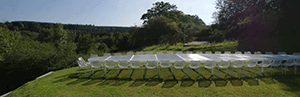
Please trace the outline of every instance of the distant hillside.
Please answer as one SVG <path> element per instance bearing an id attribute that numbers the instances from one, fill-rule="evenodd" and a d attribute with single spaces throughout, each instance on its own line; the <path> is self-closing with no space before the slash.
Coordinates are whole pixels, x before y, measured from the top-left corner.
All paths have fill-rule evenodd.
<path id="1" fill-rule="evenodd" d="M 69 30 L 78 31 L 86 33 L 102 33 L 119 32 L 124 33 L 131 29 L 129 28 L 131 27 L 126 27 L 108 26 L 100 26 L 88 25 L 70 24 L 63 24 L 65 30 Z M 39 32 L 43 29 L 45 28 L 47 29 L 51 29 L 53 28 L 55 23 L 40 22 L 28 21 L 14 21 L 10 22 L 0 23 L 1 24 L 3 25 L 4 24 L 6 25 L 8 29 L 13 30 L 27 30 L 35 32 Z"/>

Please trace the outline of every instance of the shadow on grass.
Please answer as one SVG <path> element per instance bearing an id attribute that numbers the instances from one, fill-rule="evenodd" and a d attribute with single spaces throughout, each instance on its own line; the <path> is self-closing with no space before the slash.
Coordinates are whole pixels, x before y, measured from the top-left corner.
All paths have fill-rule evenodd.
<path id="1" fill-rule="evenodd" d="M 259 85 L 259 83 L 257 79 L 249 77 L 245 78 L 242 79 L 247 82 L 250 86 L 255 86 Z"/>
<path id="2" fill-rule="evenodd" d="M 243 81 L 240 79 L 233 77 L 231 78 L 226 79 L 229 80 L 233 87 L 234 86 L 242 86 L 243 85 Z"/>
<path id="3" fill-rule="evenodd" d="M 160 88 L 171 88 L 175 86 L 178 82 L 178 80 L 176 79 L 166 79 L 168 80 L 164 80 L 164 83 L 162 87 Z"/>
<path id="4" fill-rule="evenodd" d="M 111 86 L 119 86 L 128 82 L 132 80 L 131 78 L 117 78 L 119 79 L 114 79 L 116 80 L 115 83 L 111 84 Z"/>
<path id="5" fill-rule="evenodd" d="M 214 82 L 217 88 L 218 87 L 222 87 L 226 86 L 228 82 L 226 82 L 228 81 L 222 78 L 216 78 L 211 80 L 215 81 Z"/>
<path id="6" fill-rule="evenodd" d="M 180 80 L 182 81 L 182 82 L 180 86 L 183 87 L 190 87 L 196 82 L 192 79 L 187 78 L 185 79 Z"/>
<path id="7" fill-rule="evenodd" d="M 128 86 L 131 87 L 136 87 L 140 86 L 144 84 L 149 80 L 147 79 L 137 79 L 130 85 Z"/>
<path id="8" fill-rule="evenodd" d="M 84 85 L 82 86 L 88 85 L 92 85 L 103 81 L 105 78 L 92 78 L 91 80 L 81 85 Z"/>
<path id="9" fill-rule="evenodd" d="M 148 81 L 148 83 L 144 85 L 146 86 L 154 86 L 158 84 L 163 82 L 163 79 L 159 78 L 152 78 Z"/>
<path id="10" fill-rule="evenodd" d="M 85 81 L 89 80 L 89 78 L 78 78 L 78 79 L 72 82 L 65 84 L 68 85 L 75 85 Z"/>
<path id="11" fill-rule="evenodd" d="M 96 85 L 100 86 L 109 85 L 109 84 L 114 82 L 119 79 L 116 78 L 110 78 L 106 79 L 102 82 Z"/>

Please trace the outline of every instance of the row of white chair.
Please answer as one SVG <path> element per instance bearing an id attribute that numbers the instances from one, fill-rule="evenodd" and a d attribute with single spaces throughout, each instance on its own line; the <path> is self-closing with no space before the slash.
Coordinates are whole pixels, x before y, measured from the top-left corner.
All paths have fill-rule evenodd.
<path id="1" fill-rule="evenodd" d="M 283 65 L 285 68 L 285 73 L 286 75 L 286 70 L 288 66 L 295 66 L 294 69 L 295 74 L 296 74 L 297 66 L 299 66 L 300 64 L 300 59 L 296 60 L 297 59 L 290 59 L 286 61 L 286 62 L 282 64 L 282 60 L 281 59 L 277 59 L 273 60 L 267 59 L 269 60 L 264 60 L 259 65 L 257 60 L 249 60 L 247 64 L 244 64 L 244 61 L 238 60 L 233 63 L 231 66 L 229 61 L 222 61 L 217 65 L 215 61 L 207 61 L 206 60 L 205 65 L 201 65 L 199 61 L 191 61 L 189 65 L 186 65 L 184 61 L 176 61 L 174 65 L 171 65 L 169 60 L 161 60 L 159 66 L 157 61 L 147 61 L 145 65 L 146 69 L 153 69 L 157 68 L 157 74 L 159 78 L 160 68 L 170 68 L 171 70 L 172 75 L 173 73 L 173 68 L 178 69 L 184 69 L 185 67 L 185 74 L 187 73 L 188 76 L 188 68 L 196 69 L 202 67 L 206 68 L 208 69 L 212 69 L 212 75 L 214 75 L 213 69 L 216 67 L 219 69 L 220 68 L 226 68 L 226 75 L 228 71 L 228 67 L 231 67 L 231 77 L 233 74 L 233 68 L 240 68 L 245 67 L 247 71 L 247 67 L 252 68 L 252 73 L 255 66 L 257 69 L 258 74 L 262 73 L 264 67 L 269 67 L 270 65 L 271 70 L 270 74 L 272 75 L 272 67 L 277 67 L 281 66 L 281 71 L 283 75 L 282 68 Z M 114 61 L 105 61 L 103 66 L 100 62 L 91 62 L 93 63 L 86 62 L 80 57 L 78 60 L 79 67 L 83 67 L 90 66 L 93 73 L 93 68 L 104 68 L 103 77 L 105 73 L 106 75 L 106 68 L 116 68 L 116 77 L 118 76 L 119 72 L 119 68 L 128 68 L 129 70 L 129 76 L 128 74 L 129 78 L 131 74 L 130 69 L 131 68 L 135 69 L 144 67 L 141 65 L 139 61 L 131 61 L 129 65 L 126 60 L 119 60 L 117 66 Z M 199 74 L 204 73 L 204 72 L 203 68 L 199 70 Z M 261 67 L 262 72 L 259 72 L 259 67 Z M 239 74 L 239 76 L 241 71 L 240 69 Z M 249 75 L 246 73 L 247 77 Z M 220 73 L 218 71 L 218 76 L 219 74 Z M 143 70 L 140 71 L 143 72 Z M 86 75 L 86 70 L 85 73 Z"/>
<path id="2" fill-rule="evenodd" d="M 148 51 L 147 50 L 146 55 L 153 54 L 153 52 L 152 51 Z M 265 55 L 273 55 L 273 53 L 271 52 L 265 52 Z M 278 52 L 278 55 L 286 55 L 286 53 L 284 52 Z M 121 56 L 121 53 L 114 53 L 113 57 L 114 56 Z M 143 52 L 139 51 L 141 52 L 136 52 L 136 55 L 143 55 Z M 175 55 L 176 54 L 183 54 L 183 52 L 181 51 L 176 51 Z M 193 52 L 191 51 L 186 51 L 185 55 L 186 54 L 193 54 Z M 212 52 L 210 51 L 205 51 L 204 55 L 205 54 L 212 54 Z M 242 52 L 240 51 L 235 51 L 234 55 L 235 54 L 242 54 Z M 214 54 L 222 54 L 221 51 L 215 51 Z M 159 51 L 157 52 L 155 53 L 157 54 L 164 54 L 163 51 Z M 106 53 L 102 56 L 111 56 L 111 54 L 110 53 Z M 229 51 L 224 51 L 224 54 L 231 54 L 231 52 Z M 134 55 L 134 53 L 132 52 L 127 52 L 127 55 Z M 96 54 L 91 54 L 91 57 L 98 57 L 98 55 Z M 167 51 L 167 54 L 174 54 L 173 51 Z M 245 51 L 244 54 L 251 54 L 251 52 L 249 51 Z M 197 51 L 196 54 L 203 54 L 202 51 Z M 261 52 L 257 51 L 258 52 L 254 52 L 254 54 L 262 54 Z M 300 53 L 295 52 L 295 53 L 292 54 L 294 55 L 300 55 Z"/>

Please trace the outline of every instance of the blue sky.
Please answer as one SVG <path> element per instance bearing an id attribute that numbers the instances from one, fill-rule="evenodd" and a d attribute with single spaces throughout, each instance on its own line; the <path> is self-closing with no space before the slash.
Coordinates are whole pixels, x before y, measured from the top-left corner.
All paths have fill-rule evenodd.
<path id="1" fill-rule="evenodd" d="M 121 26 L 128 27 L 136 25 L 141 26 L 144 20 L 139 20 L 143 14 L 147 12 L 147 9 L 150 9 L 157 0 L 1 0 L 0 7 L 0 18 L 1 22 L 8 21 L 26 21 L 49 22 L 53 23 L 74 24 L 91 24 L 97 26 Z M 182 11 L 186 14 L 197 15 L 208 25 L 213 22 L 212 15 L 214 11 L 216 11 L 214 4 L 216 0 L 171 0 L 167 1 L 161 0 L 160 1 L 168 2 L 177 6 L 177 9 Z"/>

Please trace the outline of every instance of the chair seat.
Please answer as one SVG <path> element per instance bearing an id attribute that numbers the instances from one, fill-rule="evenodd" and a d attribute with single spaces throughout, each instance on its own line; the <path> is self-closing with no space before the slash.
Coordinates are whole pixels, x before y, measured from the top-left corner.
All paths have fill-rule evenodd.
<path id="1" fill-rule="evenodd" d="M 169 68 L 171 66 L 159 66 L 162 68 Z"/>
<path id="2" fill-rule="evenodd" d="M 264 67 L 269 67 L 271 65 L 265 65 L 261 64 L 263 65 L 259 65 L 257 66 Z"/>
<path id="3" fill-rule="evenodd" d="M 233 65 L 230 67 L 237 68 L 241 68 L 243 66 L 241 65 Z"/>
<path id="4" fill-rule="evenodd" d="M 194 66 L 188 65 L 188 67 L 195 69 L 201 67 L 199 66 Z"/>
<path id="5" fill-rule="evenodd" d="M 139 68 L 143 66 L 141 66 L 131 66 L 131 68 Z"/>
<path id="6" fill-rule="evenodd" d="M 214 66 L 203 66 L 206 68 L 211 68 L 209 69 L 216 67 Z"/>
<path id="7" fill-rule="evenodd" d="M 95 66 L 91 65 L 92 68 L 101 68 L 103 66 Z"/>
<path id="8" fill-rule="evenodd" d="M 218 66 L 216 67 L 223 68 L 228 68 L 230 66 Z"/>
<path id="9" fill-rule="evenodd" d="M 121 65 L 117 66 L 120 68 L 128 68 L 130 66 L 119 66 Z"/>
<path id="10" fill-rule="evenodd" d="M 174 66 L 175 69 L 182 69 L 186 66 Z"/>
<path id="11" fill-rule="evenodd" d="M 249 64 L 244 65 L 247 67 L 255 67 L 257 65 Z"/>
<path id="12" fill-rule="evenodd" d="M 282 64 L 272 64 L 269 66 L 280 66 Z"/>
<path id="13" fill-rule="evenodd" d="M 116 66 L 104 66 L 107 68 L 114 68 Z"/>
<path id="14" fill-rule="evenodd" d="M 146 66 L 146 68 L 151 69 L 153 69 L 157 67 L 155 66 Z"/>

